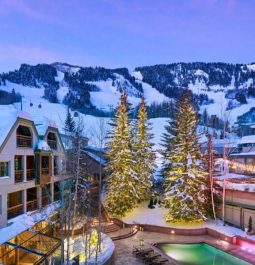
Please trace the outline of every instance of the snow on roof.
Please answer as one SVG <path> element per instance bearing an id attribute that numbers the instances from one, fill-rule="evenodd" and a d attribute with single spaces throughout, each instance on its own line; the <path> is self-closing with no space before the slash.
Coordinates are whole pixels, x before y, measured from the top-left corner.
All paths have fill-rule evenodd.
<path id="1" fill-rule="evenodd" d="M 29 120 L 32 120 L 32 118 L 27 112 L 23 111 L 18 111 L 17 113 L 17 117 Z"/>
<path id="2" fill-rule="evenodd" d="M 255 184 L 249 183 L 236 183 L 229 181 L 225 184 L 225 188 L 231 190 L 244 191 L 251 192 L 255 192 Z M 218 183 L 222 188 L 223 186 L 223 182 L 221 181 L 217 181 L 217 185 Z"/>
<path id="3" fill-rule="evenodd" d="M 229 179 L 252 179 L 251 177 L 246 175 L 233 173 L 227 173 L 225 177 L 225 175 L 221 175 L 214 178 L 220 180 Z"/>
<path id="4" fill-rule="evenodd" d="M 242 144 L 251 143 L 255 143 L 255 135 L 248 135 L 250 136 L 246 136 L 242 137 L 239 143 Z"/>
<path id="5" fill-rule="evenodd" d="M 108 165 L 107 164 L 106 160 L 98 155 L 95 154 L 88 151 L 84 150 L 84 154 L 85 153 L 93 159 L 99 163 L 102 162 L 100 163 L 104 166 Z"/>
<path id="6" fill-rule="evenodd" d="M 17 111 L 15 107 L 12 105 L 1 105 L 0 108 L 0 146 L 2 145 L 7 136 L 15 122 L 16 122 L 17 118 L 21 118 L 29 120 L 32 120 L 30 115 L 27 113 L 23 111 Z"/>
<path id="7" fill-rule="evenodd" d="M 42 140 L 38 140 L 37 144 L 36 142 L 36 146 L 35 148 L 36 150 L 47 151 L 51 151 L 51 149 L 46 141 Z"/>
<path id="8" fill-rule="evenodd" d="M 55 122 L 56 121 L 51 120 L 46 117 L 44 117 L 40 120 L 35 121 L 36 124 L 35 125 L 39 135 L 42 136 L 44 136 L 49 126 L 54 128 L 58 128 Z"/>
<path id="9" fill-rule="evenodd" d="M 32 214 L 31 213 L 23 214 L 19 216 L 9 220 L 9 225 L 3 228 L 0 228 L 0 245 L 6 242 L 12 238 L 30 228 L 36 224 L 37 223 L 43 220 L 47 220 L 47 217 L 54 214 L 54 213 L 59 206 L 59 204 L 57 203 L 53 203 L 45 208 L 43 211 Z"/>

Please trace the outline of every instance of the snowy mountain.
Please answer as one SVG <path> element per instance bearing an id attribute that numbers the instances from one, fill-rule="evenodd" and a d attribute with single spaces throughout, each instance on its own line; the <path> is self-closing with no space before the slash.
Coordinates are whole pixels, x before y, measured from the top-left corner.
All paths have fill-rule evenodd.
<path id="1" fill-rule="evenodd" d="M 134 106 L 139 104 L 141 96 L 145 96 L 147 102 L 150 107 L 150 112 L 151 117 L 165 117 L 170 115 L 167 110 L 173 107 L 165 102 L 174 102 L 181 92 L 187 88 L 192 91 L 196 103 L 202 115 L 206 110 L 208 116 L 217 115 L 219 119 L 224 119 L 224 115 L 228 114 L 232 124 L 237 121 L 238 117 L 248 112 L 255 104 L 255 64 L 199 63 L 173 63 L 173 64 L 138 67 L 130 73 L 127 68 L 108 69 L 101 67 L 87 67 L 75 66 L 64 63 L 57 62 L 50 65 L 46 64 L 30 65 L 22 64 L 19 70 L 12 71 L 8 73 L 2 73 L 0 76 L 0 104 L 8 104 L 20 101 L 20 97 L 23 96 L 23 101 L 59 103 L 69 106 L 72 110 L 76 110 L 84 113 L 97 114 L 110 112 L 116 107 L 122 90 L 125 89 L 128 95 L 129 102 Z"/>

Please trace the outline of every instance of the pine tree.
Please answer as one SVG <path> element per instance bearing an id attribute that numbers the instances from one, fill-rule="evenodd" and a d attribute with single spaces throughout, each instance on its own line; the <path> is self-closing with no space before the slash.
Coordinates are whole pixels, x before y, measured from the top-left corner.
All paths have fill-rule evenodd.
<path id="1" fill-rule="evenodd" d="M 65 124 L 64 128 L 65 132 L 69 132 L 71 133 L 75 132 L 75 121 L 73 119 L 69 110 L 69 107 L 67 110 L 66 121 L 65 119 Z"/>
<path id="2" fill-rule="evenodd" d="M 139 182 L 136 188 L 139 195 L 140 201 L 148 200 L 150 198 L 151 194 L 150 188 L 152 187 L 153 172 L 154 158 L 152 147 L 153 146 L 151 142 L 152 136 L 149 132 L 150 128 L 148 122 L 147 111 L 145 102 L 144 98 L 142 98 L 140 106 L 138 110 L 138 118 L 136 123 L 136 127 L 133 147 L 134 151 L 135 169 L 139 179 Z"/>
<path id="3" fill-rule="evenodd" d="M 132 148 L 132 130 L 127 112 L 127 97 L 125 91 L 122 92 L 120 105 L 117 110 L 116 117 L 113 121 L 114 123 L 113 130 L 111 133 L 111 138 L 107 144 L 108 150 L 106 154 L 108 158 L 108 165 L 107 169 L 109 173 L 107 180 L 107 190 L 106 205 L 109 212 L 116 216 L 121 217 L 125 215 L 125 213 L 134 208 L 139 200 L 139 195 L 137 192 L 138 177 L 135 171 L 135 167 L 133 159 Z"/>
<path id="4" fill-rule="evenodd" d="M 167 121 L 167 125 L 165 127 L 165 131 L 162 135 L 162 145 L 164 148 L 163 152 L 162 153 L 164 156 L 166 158 L 172 148 L 173 141 L 172 140 L 173 138 L 176 134 L 175 130 L 173 130 L 173 121 L 175 118 L 176 110 L 176 106 L 173 106 L 173 110 L 174 114 L 173 116 L 173 120 L 171 119 Z M 170 168 L 170 164 L 168 160 L 167 159 L 162 167 L 162 168 L 161 172 L 163 177 L 166 176 L 166 172 L 168 172 Z"/>
<path id="5" fill-rule="evenodd" d="M 171 140 L 170 151 L 166 153 L 165 157 L 169 164 L 168 170 L 164 173 L 166 178 L 165 189 L 165 207 L 170 210 L 166 216 L 167 221 L 176 222 L 189 222 L 200 221 L 205 218 L 204 202 L 205 202 L 204 188 L 205 184 L 205 174 L 203 168 L 202 157 L 199 146 L 198 136 L 196 132 L 198 121 L 197 113 L 192 105 L 190 95 L 185 92 L 180 98 L 176 115 L 172 125 L 173 137 Z"/>
<path id="6" fill-rule="evenodd" d="M 252 223 L 252 218 L 250 215 L 248 223 L 248 228 L 247 232 L 250 232 L 248 233 L 252 232 L 253 227 L 251 226 L 253 226 Z"/>

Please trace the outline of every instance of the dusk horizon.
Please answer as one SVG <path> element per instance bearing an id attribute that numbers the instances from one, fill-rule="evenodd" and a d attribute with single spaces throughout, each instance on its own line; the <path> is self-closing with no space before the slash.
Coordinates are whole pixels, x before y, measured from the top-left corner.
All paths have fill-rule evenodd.
<path id="1" fill-rule="evenodd" d="M 35 64 L 42 63 L 65 62 L 73 65 L 86 66 L 102 66 L 109 68 L 127 67 L 131 69 L 137 66 L 142 66 L 180 62 L 214 62 L 237 63 L 249 63 L 254 62 L 255 41 L 252 37 L 255 33 L 254 25 L 255 21 L 253 13 L 255 9 L 255 1 L 227 0 L 223 1 L 213 0 L 201 1 L 203 0 L 171 1 L 112 1 L 108 0 L 84 1 L 78 0 L 71 4 L 67 1 L 51 1 L 47 0 L 40 3 L 36 3 L 30 0 L 2 0 L 0 4 L 0 30 L 5 33 L 1 36 L 0 53 L 0 72 L 18 69 L 21 63 Z"/>

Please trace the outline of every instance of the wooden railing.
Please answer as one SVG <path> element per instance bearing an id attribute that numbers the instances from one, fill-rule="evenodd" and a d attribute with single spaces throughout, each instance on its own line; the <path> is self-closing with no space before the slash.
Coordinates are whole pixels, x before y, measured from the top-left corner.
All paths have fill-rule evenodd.
<path id="1" fill-rule="evenodd" d="M 42 206 L 45 206 L 51 203 L 51 195 L 50 194 L 48 195 L 42 196 Z"/>
<path id="2" fill-rule="evenodd" d="M 8 208 L 8 219 L 15 217 L 21 214 L 23 214 L 23 205 L 21 204 L 19 204 Z"/>
<path id="3" fill-rule="evenodd" d="M 47 140 L 47 142 L 50 148 L 56 150 L 57 148 L 57 141 L 55 140 Z"/>
<path id="4" fill-rule="evenodd" d="M 49 167 L 47 168 L 42 168 L 41 170 L 41 174 L 45 176 L 46 174 L 46 176 L 49 175 Z"/>
<path id="5" fill-rule="evenodd" d="M 32 137 L 30 136 L 17 135 L 17 147 L 32 147 Z"/>
<path id="6" fill-rule="evenodd" d="M 27 169 L 26 172 L 27 181 L 33 180 L 35 177 L 34 173 L 34 169 Z"/>
<path id="7" fill-rule="evenodd" d="M 40 175 L 39 184 L 41 184 L 41 185 L 49 183 L 51 181 L 51 177 L 48 175 L 42 175 L 41 177 Z"/>
<path id="8" fill-rule="evenodd" d="M 24 178 L 23 180 L 23 170 L 15 170 L 15 183 L 18 183 L 23 182 Z"/>
<path id="9" fill-rule="evenodd" d="M 35 199 L 36 200 L 27 201 L 27 211 L 33 211 L 37 209 L 37 200 Z"/>

